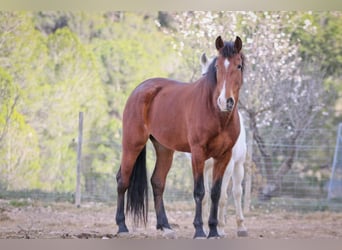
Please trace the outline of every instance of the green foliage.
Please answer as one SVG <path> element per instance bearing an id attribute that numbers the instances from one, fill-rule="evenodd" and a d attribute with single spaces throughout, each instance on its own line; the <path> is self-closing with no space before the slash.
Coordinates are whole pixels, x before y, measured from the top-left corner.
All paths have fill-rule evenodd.
<path id="1" fill-rule="evenodd" d="M 75 35 L 68 28 L 59 29 L 47 37 L 48 59 L 45 72 L 46 78 L 40 89 L 44 92 L 39 95 L 40 102 L 44 104 L 37 113 L 37 120 L 44 118 L 44 125 L 39 123 L 37 129 L 39 129 L 46 140 L 41 140 L 41 145 L 44 157 L 42 160 L 42 164 L 45 170 L 44 177 L 46 188 L 49 190 L 54 189 L 71 191 L 75 185 L 75 171 L 76 159 L 75 148 L 70 146 L 71 142 L 77 136 L 78 116 L 78 111 L 83 111 L 85 116 L 84 135 L 84 141 L 89 140 L 94 127 L 99 129 L 106 124 L 106 100 L 104 92 L 102 88 L 97 66 L 93 54 L 88 52 Z"/>
<path id="2" fill-rule="evenodd" d="M 0 168 L 1 186 L 7 188 L 13 189 L 30 188 L 36 188 L 40 187 L 39 176 L 40 167 L 39 160 L 39 150 L 36 132 L 26 121 L 24 116 L 17 111 L 16 105 L 19 95 L 19 90 L 15 85 L 10 75 L 0 68 L 0 91 L 1 95 L 0 116 L 0 136 L 1 140 L 0 149 Z M 26 177 L 30 175 L 30 179 Z"/>
<path id="3" fill-rule="evenodd" d="M 0 134 L 1 138 L 2 138 L 8 123 L 9 116 L 12 111 L 17 90 L 10 75 L 2 68 L 0 66 Z"/>
<path id="4" fill-rule="evenodd" d="M 300 15 L 296 12 L 291 13 L 292 25 L 287 29 L 291 35 L 292 42 L 298 44 L 301 57 L 303 61 L 315 66 L 308 70 L 321 72 L 324 76 L 324 84 L 325 88 L 335 95 L 330 98 L 330 102 L 334 102 L 336 105 L 326 105 L 326 109 L 335 109 L 335 117 L 328 117 L 332 122 L 326 122 L 326 126 L 335 131 L 336 124 L 341 123 L 342 113 L 342 66 L 342 13 L 339 11 L 335 11 L 331 12 L 305 12 Z"/>
<path id="5" fill-rule="evenodd" d="M 342 43 L 340 42 L 342 39 L 342 17 L 341 12 L 309 12 L 299 16 L 297 15 L 293 17 L 297 22 L 297 28 L 292 30 L 292 40 L 300 44 L 299 48 L 300 48 L 301 57 L 305 60 L 309 60 L 317 63 L 321 65 L 321 69 L 325 74 L 326 77 L 332 76 L 333 77 L 341 77 L 342 73 L 341 64 L 342 66 Z M 314 42 L 312 41 L 314 36 Z"/>

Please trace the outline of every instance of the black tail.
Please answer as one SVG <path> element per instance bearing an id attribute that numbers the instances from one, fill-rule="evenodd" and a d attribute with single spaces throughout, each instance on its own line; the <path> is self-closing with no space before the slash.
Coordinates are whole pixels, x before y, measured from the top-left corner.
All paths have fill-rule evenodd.
<path id="1" fill-rule="evenodd" d="M 130 179 L 130 183 L 127 192 L 127 204 L 126 211 L 131 213 L 133 216 L 134 225 L 138 225 L 142 220 L 144 223 L 146 226 L 148 211 L 148 191 L 147 180 L 146 157 L 146 147 L 145 145 L 137 158 Z"/>

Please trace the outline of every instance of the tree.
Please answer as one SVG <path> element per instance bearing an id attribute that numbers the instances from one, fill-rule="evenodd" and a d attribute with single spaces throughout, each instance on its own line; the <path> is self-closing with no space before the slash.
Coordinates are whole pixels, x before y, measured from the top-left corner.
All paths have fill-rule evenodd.
<path id="1" fill-rule="evenodd" d="M 296 15 L 292 16 L 294 26 L 288 28 L 291 35 L 291 42 L 300 43 L 299 50 L 299 54 L 304 61 L 309 61 L 320 66 L 319 70 L 324 73 L 323 78 L 325 79 L 330 78 L 341 79 L 342 71 L 340 66 L 342 63 L 342 44 L 339 42 L 342 38 L 342 13 L 337 11 L 329 12 L 313 12 L 309 11 L 304 13 L 301 15 Z"/>
<path id="2" fill-rule="evenodd" d="M 35 113 L 34 126 L 38 133 L 45 140 L 40 141 L 42 152 L 42 163 L 44 170 L 44 183 L 47 189 L 68 190 L 73 190 L 75 178 L 74 172 L 76 159 L 75 148 L 71 146 L 71 142 L 77 136 L 77 119 L 79 111 L 84 111 L 85 116 L 84 135 L 84 141 L 89 143 L 90 135 L 94 127 L 99 129 L 107 123 L 106 116 L 107 109 L 105 95 L 102 88 L 98 72 L 98 67 L 92 53 L 86 50 L 77 37 L 67 28 L 62 28 L 49 35 L 46 42 L 48 60 L 46 61 L 44 77 L 39 86 L 35 100 L 39 104 L 39 108 Z M 84 153 L 85 155 L 89 153 L 86 146 Z"/>
<path id="3" fill-rule="evenodd" d="M 35 54 L 36 40 L 32 39 L 34 35 L 34 30 L 30 28 L 30 19 L 21 12 L 0 12 L 0 93 L 0 174 L 3 187 L 6 189 L 35 188 L 40 187 L 39 173 L 40 169 L 39 152 L 37 136 L 34 130 L 27 121 L 25 114 L 21 107 L 25 97 L 24 93 L 25 89 L 25 81 L 32 77 L 29 71 L 30 66 L 35 66 L 27 63 Z M 27 40 L 31 40 L 30 45 L 25 44 Z M 30 174 L 30 178 L 27 178 L 27 174 Z"/>
<path id="4" fill-rule="evenodd" d="M 0 143 L 6 135 L 8 130 L 10 120 L 13 114 L 19 98 L 18 90 L 13 83 L 11 76 L 7 73 L 4 69 L 0 68 Z"/>
<path id="5" fill-rule="evenodd" d="M 249 117 L 250 128 L 253 132 L 253 137 L 256 142 L 263 161 L 263 169 L 268 182 L 261 191 L 263 198 L 271 197 L 281 186 L 282 179 L 291 168 L 297 153 L 297 145 L 305 137 L 315 136 L 308 133 L 308 129 L 317 126 L 323 126 L 321 118 L 333 112 L 322 103 L 330 103 L 331 108 L 334 100 L 331 91 L 324 88 L 324 72 L 317 70 L 320 65 L 305 61 L 300 56 L 298 44 L 291 42 L 291 33 L 286 32 L 288 27 L 292 25 L 292 20 L 287 13 L 269 13 L 265 12 L 258 15 L 254 13 L 246 13 L 242 18 L 243 32 L 248 44 L 245 50 L 248 56 L 248 67 L 241 99 L 241 105 Z M 281 163 L 276 160 L 278 156 L 274 151 L 280 143 L 286 144 L 290 151 L 283 153 L 284 158 Z"/>
<path id="6" fill-rule="evenodd" d="M 174 38 L 173 45 L 174 50 L 177 51 L 178 55 L 181 59 L 180 61 L 175 61 L 175 73 L 173 73 L 172 77 L 185 81 L 189 81 L 191 82 L 199 78 L 201 73 L 199 63 L 199 59 L 202 53 L 205 52 L 215 55 L 216 50 L 214 44 L 216 37 L 220 35 L 227 40 L 233 40 L 238 33 L 235 33 L 236 21 L 235 15 L 231 12 L 191 11 L 186 12 L 163 13 L 164 16 L 168 16 L 168 18 L 170 25 L 164 25 L 160 24 L 162 30 L 168 35 L 170 35 Z"/>
<path id="7" fill-rule="evenodd" d="M 342 84 L 341 86 L 342 71 L 341 67 L 342 61 L 342 46 L 341 42 L 342 36 L 342 13 L 338 11 L 334 11 L 332 12 L 307 12 L 302 15 L 293 16 L 294 22 L 292 23 L 298 24 L 290 27 L 289 31 L 291 34 L 291 41 L 300 43 L 299 51 L 302 58 L 319 66 L 318 70 L 325 73 L 323 74 L 324 85 L 329 89 L 331 84 L 338 94 L 337 100 L 335 106 L 335 119 L 331 122 L 335 129 L 342 117 Z"/>
<path id="8" fill-rule="evenodd" d="M 39 177 L 40 164 L 39 163 L 39 152 L 37 138 L 35 132 L 26 122 L 23 115 L 17 111 L 17 104 L 20 95 L 19 90 L 15 85 L 10 75 L 1 68 L 0 69 L 0 155 L 2 156 L 0 162 L 0 188 L 7 189 L 13 189 L 36 188 L 40 186 Z M 26 178 L 27 174 L 29 174 L 31 178 Z"/>

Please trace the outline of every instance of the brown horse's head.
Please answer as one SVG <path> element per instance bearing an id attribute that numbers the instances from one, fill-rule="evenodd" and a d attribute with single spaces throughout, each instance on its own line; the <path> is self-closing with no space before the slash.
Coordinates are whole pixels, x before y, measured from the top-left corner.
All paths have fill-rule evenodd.
<path id="1" fill-rule="evenodd" d="M 215 71 L 216 89 L 215 87 L 214 97 L 218 107 L 220 111 L 225 112 L 231 112 L 237 104 L 239 96 L 239 91 L 243 81 L 243 77 L 244 59 L 242 52 L 241 54 L 242 43 L 241 39 L 237 36 L 234 42 L 224 42 L 220 36 L 215 40 L 216 49 L 218 50 L 218 54 L 217 58 L 213 61 L 211 67 Z"/>

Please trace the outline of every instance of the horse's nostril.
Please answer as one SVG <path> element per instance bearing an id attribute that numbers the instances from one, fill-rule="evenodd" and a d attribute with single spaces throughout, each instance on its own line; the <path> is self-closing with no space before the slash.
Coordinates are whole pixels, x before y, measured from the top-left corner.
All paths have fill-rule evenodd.
<path id="1" fill-rule="evenodd" d="M 226 102 L 227 102 L 227 105 L 234 105 L 234 100 L 231 96 L 230 98 L 228 98 Z"/>
<path id="2" fill-rule="evenodd" d="M 228 110 L 232 110 L 234 106 L 234 99 L 231 97 L 227 99 L 226 102 L 226 106 Z"/>

